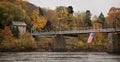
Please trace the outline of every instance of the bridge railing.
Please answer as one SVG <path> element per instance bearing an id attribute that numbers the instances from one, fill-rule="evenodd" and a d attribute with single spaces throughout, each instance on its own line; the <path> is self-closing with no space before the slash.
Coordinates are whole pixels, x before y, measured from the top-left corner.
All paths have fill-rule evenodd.
<path id="1" fill-rule="evenodd" d="M 31 30 L 31 34 L 35 33 L 38 34 L 36 33 L 43 34 L 64 34 L 77 33 L 84 33 L 97 32 L 113 32 L 120 31 L 120 28 L 103 28 L 97 29 L 89 28 L 85 29 L 87 28 L 81 29 L 75 29 L 69 30 L 55 31 L 48 31 L 50 32 L 46 31 L 37 31 L 36 29 L 32 28 Z"/>

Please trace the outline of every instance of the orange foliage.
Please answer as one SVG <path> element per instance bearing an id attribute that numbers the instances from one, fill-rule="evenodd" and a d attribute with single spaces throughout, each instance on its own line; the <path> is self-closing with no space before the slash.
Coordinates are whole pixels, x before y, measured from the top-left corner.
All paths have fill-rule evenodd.
<path id="1" fill-rule="evenodd" d="M 107 18 L 106 16 L 106 21 L 110 28 L 111 27 L 120 27 L 120 8 L 118 8 L 112 7 L 109 12 Z"/>
<path id="2" fill-rule="evenodd" d="M 2 38 L 1 43 L 0 45 L 3 50 L 7 50 L 14 49 L 18 46 L 18 41 L 17 40 L 13 35 L 9 27 L 5 27 L 4 30 L 3 29 L 0 33 L 0 37 Z"/>
<path id="3" fill-rule="evenodd" d="M 1 41 L 0 45 L 0 49 L 3 51 L 11 51 L 22 50 L 31 49 L 29 50 L 37 48 L 37 46 L 35 42 L 33 37 L 32 37 L 30 33 L 28 33 L 28 32 L 24 34 L 24 35 L 19 38 L 21 39 L 16 39 L 11 32 L 10 28 L 9 27 L 5 27 L 5 29 L 0 31 L 0 41 Z"/>

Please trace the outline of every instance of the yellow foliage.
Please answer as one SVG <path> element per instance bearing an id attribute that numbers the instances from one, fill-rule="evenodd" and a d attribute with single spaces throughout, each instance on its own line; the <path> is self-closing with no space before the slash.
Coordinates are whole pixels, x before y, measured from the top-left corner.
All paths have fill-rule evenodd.
<path id="1" fill-rule="evenodd" d="M 93 40 L 94 41 L 96 42 L 94 43 L 102 42 L 103 39 L 105 39 L 103 33 L 96 33 L 96 35 Z"/>
<path id="2" fill-rule="evenodd" d="M 79 41 L 77 45 L 77 47 L 83 47 L 84 45 L 82 41 Z"/>
<path id="3" fill-rule="evenodd" d="M 17 46 L 18 48 L 18 41 L 13 35 L 11 32 L 10 28 L 9 27 L 5 27 L 5 29 L 0 32 L 0 36 L 2 39 L 0 44 L 1 48 L 1 49 L 6 50 L 11 50 L 16 48 Z"/>
<path id="4" fill-rule="evenodd" d="M 25 33 L 21 38 L 20 36 L 19 42 L 22 49 L 33 49 L 37 48 L 37 46 L 34 39 L 28 31 L 27 33 Z"/>
<path id="5" fill-rule="evenodd" d="M 5 27 L 5 29 L 0 31 L 0 41 L 1 41 L 0 45 L 0 49 L 4 51 L 11 51 L 22 50 L 31 49 L 29 50 L 37 48 L 37 46 L 34 39 L 31 35 L 31 34 L 27 32 L 28 33 L 26 33 L 21 37 L 19 38 L 21 39 L 16 39 L 11 32 L 10 28 L 9 27 Z"/>
<path id="6" fill-rule="evenodd" d="M 1 44 L 1 48 L 5 50 L 11 50 L 16 48 L 17 46 L 18 48 L 18 40 L 16 39 L 12 40 L 14 39 L 6 39 L 2 41 Z"/>
<path id="7" fill-rule="evenodd" d="M 33 11 L 32 16 L 32 21 L 33 27 L 37 29 L 38 30 L 42 30 L 40 29 L 44 28 L 45 25 L 47 21 L 43 16 L 39 15 L 39 9 L 37 9 Z"/>

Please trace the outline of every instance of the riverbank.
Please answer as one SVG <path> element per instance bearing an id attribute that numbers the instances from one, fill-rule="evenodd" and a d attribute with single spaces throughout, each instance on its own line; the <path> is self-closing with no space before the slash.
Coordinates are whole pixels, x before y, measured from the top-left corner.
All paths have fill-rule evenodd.
<path id="1" fill-rule="evenodd" d="M 106 43 L 102 44 L 101 42 L 101 44 L 95 43 L 94 42 L 90 44 L 88 44 L 77 39 L 79 38 L 75 37 L 70 37 L 66 36 L 66 45 L 65 50 L 60 49 L 62 50 L 60 52 L 106 52 L 107 50 L 107 48 Z M 39 36 L 39 41 L 35 41 L 36 45 L 36 48 L 32 49 L 34 48 L 22 49 L 18 49 L 4 50 L 0 50 L 3 52 L 7 52 L 5 51 L 10 52 L 20 52 L 18 51 L 25 52 L 55 52 L 53 48 L 52 43 L 53 38 L 50 36 L 41 36 L 40 38 Z M 60 51 L 56 51 L 58 52 Z"/>
<path id="2" fill-rule="evenodd" d="M 21 36 L 18 38 L 14 37 L 9 27 L 7 27 L 3 30 L 1 30 L 0 35 L 0 51 L 6 52 L 5 51 L 9 52 L 12 51 L 12 52 L 17 51 L 32 51 L 47 52 L 59 51 L 63 52 L 61 51 L 76 52 L 85 51 L 94 52 L 92 51 L 96 52 L 100 52 L 107 51 L 107 41 L 105 35 L 105 34 L 100 33 L 96 33 L 96 34 L 93 40 L 92 39 L 92 43 L 88 44 L 87 41 L 87 40 L 89 36 L 89 34 L 83 34 L 67 35 L 63 35 L 65 39 L 65 42 L 63 42 L 65 45 L 64 50 L 60 49 L 57 50 L 56 48 L 56 50 L 52 47 L 56 47 L 52 44 L 54 44 L 53 40 L 54 38 L 54 36 L 38 36 L 36 41 L 35 37 L 34 39 L 33 36 L 28 32 L 27 32 L 22 36 Z M 60 41 L 59 43 L 61 43 Z"/>
<path id="3" fill-rule="evenodd" d="M 65 50 L 60 49 L 62 50 L 60 50 L 62 53 L 62 51 L 65 52 L 63 51 L 70 52 L 106 52 L 107 50 L 107 42 L 95 42 L 96 39 L 94 39 L 92 43 L 88 44 L 87 41 L 81 41 L 84 40 L 86 40 L 86 38 L 84 38 L 81 40 L 79 39 L 78 38 L 78 37 L 64 36 L 66 40 L 65 42 L 66 44 Z M 56 51 L 53 49 L 53 36 L 40 36 L 38 41 L 36 41 L 37 45 L 38 45 L 38 49 L 35 51 L 46 52 L 51 52 Z M 58 52 L 60 51 L 58 50 L 58 51 L 56 50 Z"/>

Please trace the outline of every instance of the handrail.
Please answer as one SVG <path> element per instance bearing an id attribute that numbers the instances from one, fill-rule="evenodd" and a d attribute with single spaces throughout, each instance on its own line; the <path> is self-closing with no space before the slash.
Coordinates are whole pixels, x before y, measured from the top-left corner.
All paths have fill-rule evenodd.
<path id="1" fill-rule="evenodd" d="M 55 34 L 73 34 L 77 33 L 75 34 L 80 33 L 85 33 L 98 32 L 116 32 L 120 31 L 120 28 L 115 28 L 117 29 L 111 28 L 107 28 L 103 29 L 92 29 L 80 30 L 73 30 L 65 31 L 61 31 L 49 32 L 39 32 L 35 30 L 32 31 L 31 29 L 31 34 L 34 35 L 42 35 Z"/>

